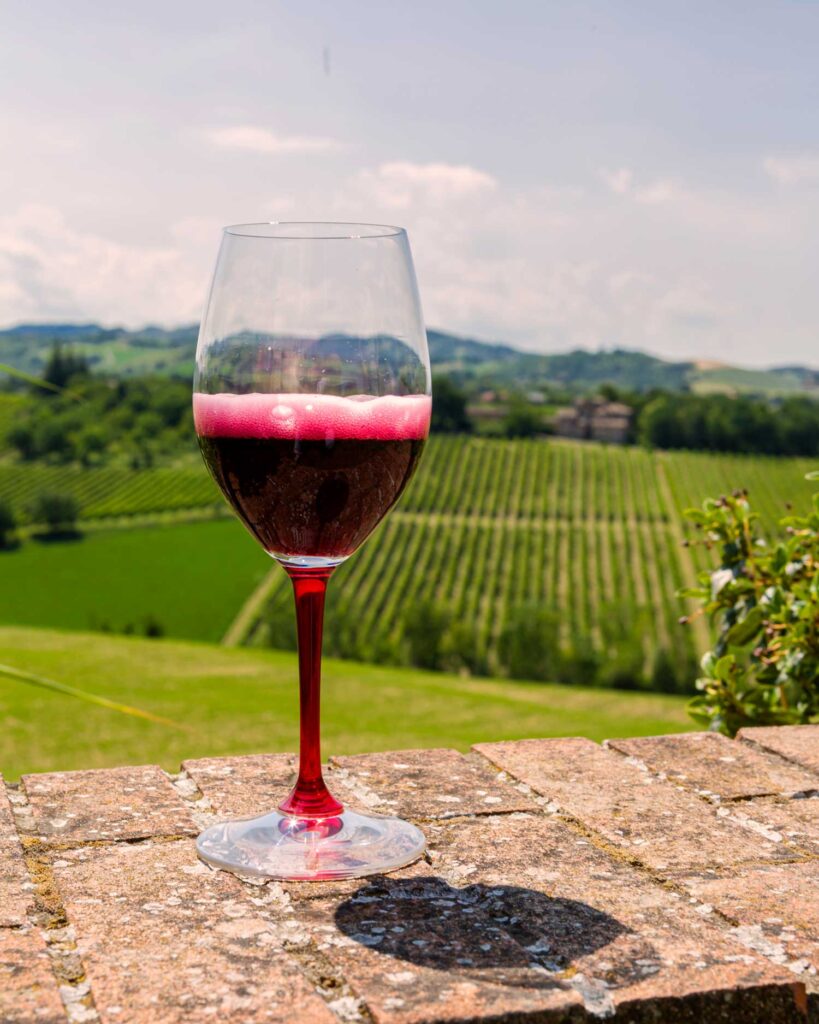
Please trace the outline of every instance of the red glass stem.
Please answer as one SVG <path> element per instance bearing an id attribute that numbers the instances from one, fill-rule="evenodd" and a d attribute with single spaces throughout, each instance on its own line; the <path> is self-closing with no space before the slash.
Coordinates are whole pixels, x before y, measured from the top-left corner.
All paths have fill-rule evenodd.
<path id="1" fill-rule="evenodd" d="M 344 807 L 329 792 L 322 776 L 320 744 L 320 675 L 324 610 L 327 582 L 334 568 L 304 568 L 287 566 L 286 570 L 292 580 L 296 607 L 300 687 L 300 751 L 298 776 L 294 789 L 278 809 L 289 816 L 308 818 L 322 818 L 339 815 Z"/>

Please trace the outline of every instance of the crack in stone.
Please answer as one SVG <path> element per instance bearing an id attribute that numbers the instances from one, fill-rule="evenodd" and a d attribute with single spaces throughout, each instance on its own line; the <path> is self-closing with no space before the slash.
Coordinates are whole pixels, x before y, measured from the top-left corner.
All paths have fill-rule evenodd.
<path id="1" fill-rule="evenodd" d="M 180 768 L 179 772 L 175 774 L 165 773 L 171 784 L 189 811 L 197 827 L 203 829 L 217 820 L 218 816 L 216 810 L 210 800 L 201 790 L 186 770 Z"/>
<path id="2" fill-rule="evenodd" d="M 51 858 L 55 850 L 26 834 L 36 831 L 33 814 L 24 790 L 19 785 L 7 787 L 15 825 L 18 831 L 35 906 L 28 916 L 32 925 L 42 937 L 61 1001 L 70 1024 L 98 1024 L 100 1019 L 77 945 L 74 929 L 68 922 L 66 912 L 52 871 Z"/>
<path id="3" fill-rule="evenodd" d="M 284 941 L 283 947 L 299 967 L 302 973 L 314 987 L 316 992 L 322 997 L 331 1011 L 345 1024 L 375 1024 L 375 1018 L 362 998 L 357 996 L 337 966 L 323 953 L 319 950 L 314 940 L 309 939 L 305 942 Z"/>
<path id="4" fill-rule="evenodd" d="M 592 978 L 588 978 L 582 973 L 578 973 L 568 979 L 568 985 L 581 997 L 585 1010 L 593 1017 L 603 1019 L 613 1017 L 616 1011 L 616 1006 L 605 982 Z"/>
<path id="5" fill-rule="evenodd" d="M 281 940 L 281 932 L 286 930 L 287 915 L 294 914 L 293 899 L 280 882 L 235 874 L 245 891 L 245 897 L 274 931 L 278 931 L 281 946 L 332 1012 L 344 1024 L 375 1024 L 375 1018 L 363 1000 L 357 996 L 341 972 L 316 946 L 306 935 L 292 932 Z M 172 785 L 188 809 L 197 826 L 204 828 L 218 819 L 217 811 L 186 770 L 181 768 L 177 774 L 166 773 Z M 211 870 L 219 870 L 210 865 L 206 866 Z"/>
<path id="6" fill-rule="evenodd" d="M 610 842 L 577 818 L 556 805 L 558 819 L 575 833 L 583 836 L 594 846 L 616 861 L 627 864 L 656 885 L 681 897 L 687 899 L 690 905 L 722 933 L 727 935 L 740 946 L 751 949 L 779 966 L 784 965 L 778 954 L 774 956 L 764 949 L 753 945 L 747 940 L 749 931 L 743 929 L 738 920 L 691 895 L 683 886 L 671 878 L 666 878 Z M 798 863 L 819 859 L 816 855 L 806 854 L 801 851 L 794 851 L 794 857 L 776 863 Z M 749 860 L 733 865 L 734 870 L 757 866 L 770 866 L 770 860 Z M 510 781 L 516 779 L 511 773 L 503 772 Z M 596 1016 L 611 1016 L 607 1009 L 604 1013 L 597 1012 Z M 641 765 L 636 758 L 628 757 L 631 762 Z M 587 1011 L 594 1016 L 595 1011 L 587 1006 Z M 725 808 L 723 816 L 730 816 L 730 812 Z M 642 770 L 649 774 L 647 766 L 642 765 Z M 586 999 L 579 991 L 585 1007 Z M 615 750 L 618 756 L 625 757 L 621 752 Z M 789 849 L 793 849 L 787 843 L 783 843 Z M 793 969 L 790 964 L 786 963 L 787 968 Z M 605 1008 L 605 1002 L 598 1004 Z M 737 826 L 743 827 L 738 820 Z"/>

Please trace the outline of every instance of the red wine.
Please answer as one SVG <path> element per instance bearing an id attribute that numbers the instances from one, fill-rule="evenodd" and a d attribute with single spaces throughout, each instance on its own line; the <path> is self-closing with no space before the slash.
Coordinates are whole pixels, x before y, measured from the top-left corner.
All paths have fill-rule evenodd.
<path id="1" fill-rule="evenodd" d="M 353 553 L 398 499 L 412 475 L 428 432 L 430 401 L 426 395 L 354 399 L 301 394 L 289 395 L 194 395 L 194 417 L 202 453 L 214 478 L 248 529 L 271 554 L 342 559 Z"/>

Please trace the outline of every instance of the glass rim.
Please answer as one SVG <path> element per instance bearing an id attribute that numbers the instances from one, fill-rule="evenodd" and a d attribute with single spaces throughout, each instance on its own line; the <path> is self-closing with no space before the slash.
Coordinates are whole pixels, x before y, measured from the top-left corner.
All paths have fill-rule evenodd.
<path id="1" fill-rule="evenodd" d="M 305 241 L 344 241 L 369 239 L 392 238 L 407 234 L 404 228 L 391 225 L 351 222 L 299 221 L 268 221 L 243 223 L 228 225 L 223 228 L 223 234 L 238 237 L 274 240 Z"/>

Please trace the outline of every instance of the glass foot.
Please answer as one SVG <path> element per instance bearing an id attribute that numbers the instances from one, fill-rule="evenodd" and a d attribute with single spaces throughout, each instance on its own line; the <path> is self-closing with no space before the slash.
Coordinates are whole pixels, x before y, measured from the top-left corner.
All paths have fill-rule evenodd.
<path id="1" fill-rule="evenodd" d="M 277 811 L 258 817 L 212 825 L 198 836 L 197 845 L 199 856 L 211 865 L 240 874 L 282 880 L 323 880 L 353 878 L 392 871 L 414 862 L 424 853 L 426 842 L 423 833 L 416 826 L 397 818 L 363 814 L 346 808 L 338 816 L 319 819 L 292 818 Z"/>

